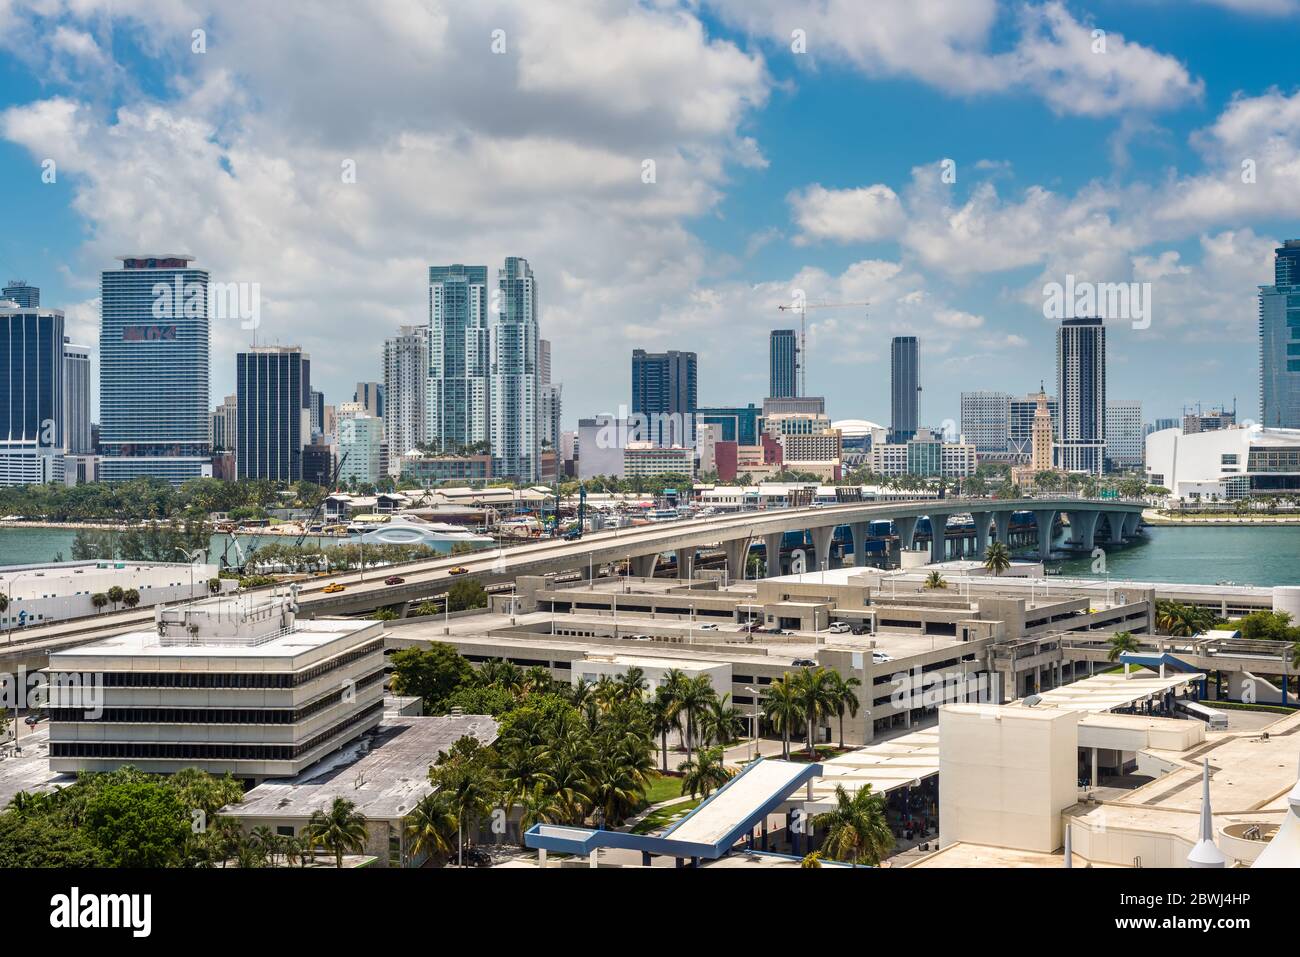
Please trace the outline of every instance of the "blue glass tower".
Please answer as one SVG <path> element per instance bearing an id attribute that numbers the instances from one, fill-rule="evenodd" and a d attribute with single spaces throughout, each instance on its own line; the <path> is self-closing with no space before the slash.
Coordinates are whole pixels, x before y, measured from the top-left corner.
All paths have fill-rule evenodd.
<path id="1" fill-rule="evenodd" d="M 1273 286 L 1261 286 L 1259 292 L 1260 397 L 1262 425 L 1269 428 L 1300 428 L 1300 240 L 1288 240 L 1275 252 L 1275 280 Z"/>
<path id="2" fill-rule="evenodd" d="M 54 481 L 62 478 L 62 456 L 65 449 L 63 401 L 64 394 L 64 317 L 62 312 L 47 309 L 0 306 L 0 485 L 18 485 Z"/>

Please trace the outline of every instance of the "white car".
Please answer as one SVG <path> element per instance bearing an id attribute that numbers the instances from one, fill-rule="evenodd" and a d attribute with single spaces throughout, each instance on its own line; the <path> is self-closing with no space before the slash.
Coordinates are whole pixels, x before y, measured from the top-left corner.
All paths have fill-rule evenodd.
<path id="1" fill-rule="evenodd" d="M 851 630 L 851 626 L 843 622 L 835 622 L 830 625 L 829 629 L 829 633 L 836 634 L 840 634 L 849 633 Z"/>
<path id="2" fill-rule="evenodd" d="M 699 625 L 700 630 L 718 630 L 718 625 L 714 623 L 707 623 Z"/>

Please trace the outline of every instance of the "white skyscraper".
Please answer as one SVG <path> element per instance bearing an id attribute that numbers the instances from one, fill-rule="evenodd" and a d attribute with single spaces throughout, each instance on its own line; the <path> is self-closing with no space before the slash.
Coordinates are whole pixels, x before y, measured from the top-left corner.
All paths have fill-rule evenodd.
<path id="1" fill-rule="evenodd" d="M 490 439 L 489 389 L 490 347 L 488 316 L 487 266 L 457 265 L 429 267 L 429 372 L 426 416 L 428 441 L 452 454 Z"/>
<path id="2" fill-rule="evenodd" d="M 539 381 L 540 377 L 536 288 L 534 277 L 527 261 L 517 257 L 508 257 L 498 274 L 499 314 L 491 327 L 491 446 L 494 475 L 509 476 L 523 482 L 537 482 L 540 475 Z"/>
<path id="3" fill-rule="evenodd" d="M 1106 408 L 1106 458 L 1115 469 L 1140 467 L 1143 463 L 1145 441 L 1141 402 L 1134 400 L 1110 400 Z"/>
<path id="4" fill-rule="evenodd" d="M 396 473 L 400 468 L 400 457 L 412 449 L 428 442 L 426 410 L 429 357 L 427 328 L 420 326 L 401 326 L 397 336 L 387 339 L 384 348 L 384 392 L 386 405 L 384 420 L 386 440 L 390 455 L 390 472 Z"/>

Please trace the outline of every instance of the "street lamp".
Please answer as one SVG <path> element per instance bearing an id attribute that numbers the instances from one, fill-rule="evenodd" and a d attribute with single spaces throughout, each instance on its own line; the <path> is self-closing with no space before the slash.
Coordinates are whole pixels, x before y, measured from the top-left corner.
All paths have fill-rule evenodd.
<path id="1" fill-rule="evenodd" d="M 751 713 L 751 749 L 750 760 L 753 761 L 757 755 L 758 725 L 758 718 L 766 713 L 757 706 L 758 702 L 756 697 L 754 710 Z M 749 686 L 745 686 L 745 690 L 757 696 L 761 696 L 761 692 L 757 689 Z"/>

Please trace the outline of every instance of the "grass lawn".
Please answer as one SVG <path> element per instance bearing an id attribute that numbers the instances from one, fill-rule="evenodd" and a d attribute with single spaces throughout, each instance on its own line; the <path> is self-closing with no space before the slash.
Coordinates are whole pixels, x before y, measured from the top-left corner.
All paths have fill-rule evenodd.
<path id="1" fill-rule="evenodd" d="M 646 792 L 646 805 L 652 805 L 681 796 L 682 790 L 682 777 L 659 774 L 653 774 Z"/>
<path id="2" fill-rule="evenodd" d="M 632 829 L 633 834 L 647 834 L 664 828 L 675 822 L 699 805 L 701 799 L 693 799 L 654 811 Z"/>

